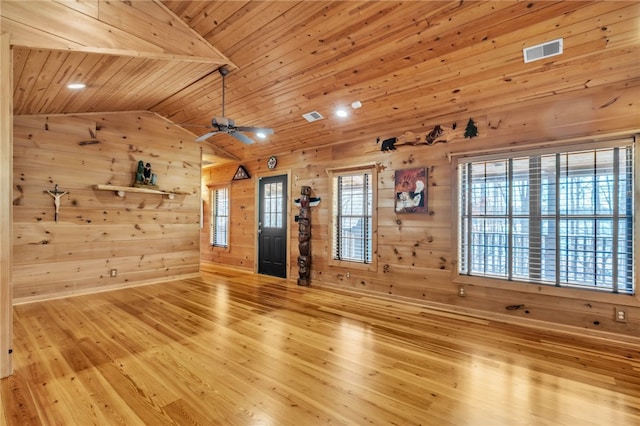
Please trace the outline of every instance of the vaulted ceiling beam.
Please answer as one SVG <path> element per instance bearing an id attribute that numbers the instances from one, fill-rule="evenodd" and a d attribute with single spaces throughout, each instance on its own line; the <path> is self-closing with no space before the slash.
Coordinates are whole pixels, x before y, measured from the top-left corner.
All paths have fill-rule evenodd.
<path id="1" fill-rule="evenodd" d="M 236 67 L 231 61 L 161 3 L 157 1 L 136 1 L 132 2 L 99 0 L 71 1 L 40 0 L 35 8 L 32 1 L 3 0 L 0 10 L 0 26 L 2 33 L 11 33 L 11 44 L 37 49 L 65 50 L 126 56 L 199 62 Z"/>

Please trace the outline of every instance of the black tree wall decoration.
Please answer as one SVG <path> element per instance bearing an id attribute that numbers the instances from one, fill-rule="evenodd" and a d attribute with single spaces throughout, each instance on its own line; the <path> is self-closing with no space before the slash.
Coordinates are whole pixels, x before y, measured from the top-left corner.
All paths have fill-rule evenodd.
<path id="1" fill-rule="evenodd" d="M 478 136 L 478 129 L 474 121 L 470 118 L 467 124 L 464 135 L 465 138 L 472 138 Z"/>

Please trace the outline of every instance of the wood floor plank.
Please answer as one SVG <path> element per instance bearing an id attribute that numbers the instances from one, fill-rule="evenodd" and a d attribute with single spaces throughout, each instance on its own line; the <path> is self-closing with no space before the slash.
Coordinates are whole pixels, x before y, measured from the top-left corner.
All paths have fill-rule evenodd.
<path id="1" fill-rule="evenodd" d="M 14 375 L 0 381 L 0 425 L 70 425 L 105 424 L 136 425 L 166 424 L 187 425 L 358 425 L 371 424 L 426 425 L 640 425 L 640 344 L 559 332 L 470 316 L 394 299 L 360 295 L 335 289 L 298 287 L 284 280 L 227 269 L 203 271 L 201 277 L 82 296 L 14 306 Z"/>

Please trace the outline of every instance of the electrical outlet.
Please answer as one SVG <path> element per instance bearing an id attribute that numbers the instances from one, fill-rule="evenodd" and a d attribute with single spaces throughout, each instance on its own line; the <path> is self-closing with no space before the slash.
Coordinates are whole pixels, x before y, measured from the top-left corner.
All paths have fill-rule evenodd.
<path id="1" fill-rule="evenodd" d="M 458 296 L 460 297 L 464 297 L 466 296 L 466 292 L 464 287 L 463 286 L 459 286 L 458 292 Z"/>
<path id="2" fill-rule="evenodd" d="M 614 310 L 614 317 L 615 321 L 620 322 L 626 323 L 627 321 L 626 311 L 623 309 L 619 307 L 615 307 Z"/>
<path id="3" fill-rule="evenodd" d="M 111 269 L 110 272 L 110 277 L 116 277 L 117 275 L 117 269 Z"/>

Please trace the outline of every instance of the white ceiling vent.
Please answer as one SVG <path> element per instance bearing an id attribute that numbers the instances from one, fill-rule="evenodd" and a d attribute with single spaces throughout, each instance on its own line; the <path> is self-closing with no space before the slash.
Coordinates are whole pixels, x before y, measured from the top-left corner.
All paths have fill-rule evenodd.
<path id="1" fill-rule="evenodd" d="M 524 58 L 524 62 L 526 63 L 550 57 L 562 54 L 563 52 L 563 39 L 561 38 L 555 40 L 543 43 L 538 45 L 523 49 Z"/>
<path id="2" fill-rule="evenodd" d="M 321 119 L 324 118 L 320 113 L 316 111 L 313 111 L 302 115 L 308 122 L 313 122 Z"/>

